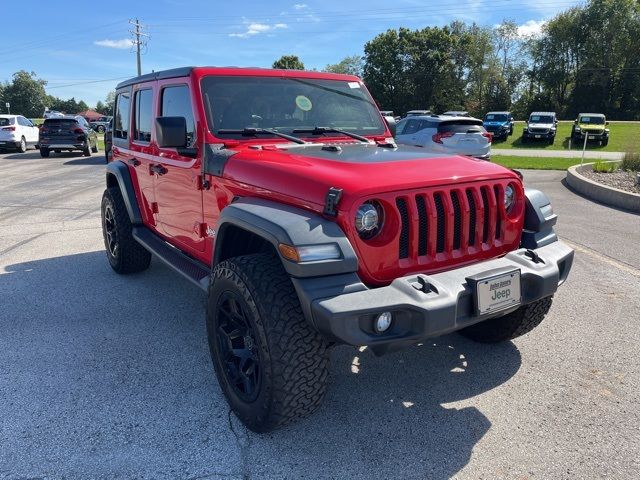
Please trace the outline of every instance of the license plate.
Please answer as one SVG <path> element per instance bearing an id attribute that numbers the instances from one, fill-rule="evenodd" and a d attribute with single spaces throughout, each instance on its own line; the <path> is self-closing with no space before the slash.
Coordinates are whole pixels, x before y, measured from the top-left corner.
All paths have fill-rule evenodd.
<path id="1" fill-rule="evenodd" d="M 541 135 L 535 135 L 536 140 L 537 139 L 541 138 Z"/>
<path id="2" fill-rule="evenodd" d="M 519 304 L 521 300 L 520 270 L 515 270 L 510 272 L 478 280 L 476 284 L 476 294 L 478 313 L 481 315 L 497 311 Z"/>

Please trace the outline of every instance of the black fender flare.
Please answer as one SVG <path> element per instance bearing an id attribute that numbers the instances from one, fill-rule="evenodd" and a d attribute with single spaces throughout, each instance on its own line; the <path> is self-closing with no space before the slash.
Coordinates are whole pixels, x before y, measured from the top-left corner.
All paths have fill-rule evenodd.
<path id="1" fill-rule="evenodd" d="M 106 183 L 107 187 L 113 186 L 114 180 L 119 187 L 128 213 L 132 224 L 137 225 L 142 225 L 142 216 L 137 202 L 134 188 L 128 166 L 119 161 L 115 161 L 108 164 L 106 168 Z"/>
<path id="2" fill-rule="evenodd" d="M 521 246 L 525 248 L 534 249 L 545 246 L 558 240 L 558 238 L 553 228 L 557 221 L 557 216 L 553 211 L 550 201 L 544 193 L 538 190 L 529 188 L 525 188 L 526 203 L 525 210 L 524 228 L 521 241 Z"/>
<path id="3" fill-rule="evenodd" d="M 290 276 L 299 278 L 324 276 L 356 272 L 358 268 L 357 255 L 342 229 L 336 223 L 312 212 L 280 203 L 258 198 L 241 198 L 223 209 L 218 219 L 215 237 L 216 239 L 213 258 L 213 266 L 219 262 L 226 229 L 230 226 L 235 226 L 256 234 L 270 243 L 280 257 L 285 269 Z M 295 246 L 306 246 L 326 244 L 336 244 L 341 252 L 341 258 L 297 263 L 282 257 L 278 248 L 280 244 Z"/>

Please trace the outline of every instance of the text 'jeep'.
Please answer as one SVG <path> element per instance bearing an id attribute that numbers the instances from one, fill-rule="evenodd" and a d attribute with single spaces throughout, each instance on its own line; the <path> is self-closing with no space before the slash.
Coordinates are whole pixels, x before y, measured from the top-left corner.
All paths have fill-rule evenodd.
<path id="1" fill-rule="evenodd" d="M 498 165 L 462 156 L 428 153 L 417 147 L 398 147 L 375 103 L 358 77 L 325 73 L 252 69 L 194 67 L 151 73 L 118 84 L 114 115 L 112 156 L 106 170 L 106 189 L 102 202 L 102 224 L 108 260 L 118 274 L 146 270 L 152 253 L 209 294 L 206 322 L 212 359 L 222 389 L 235 414 L 253 431 L 265 432 L 315 411 L 326 392 L 329 347 L 336 344 L 367 345 L 376 355 L 454 331 L 483 342 L 499 342 L 525 334 L 541 322 L 551 305 L 552 296 L 569 275 L 574 251 L 558 240 L 553 228 L 556 218 L 548 199 L 540 191 L 525 189 L 518 174 Z"/>

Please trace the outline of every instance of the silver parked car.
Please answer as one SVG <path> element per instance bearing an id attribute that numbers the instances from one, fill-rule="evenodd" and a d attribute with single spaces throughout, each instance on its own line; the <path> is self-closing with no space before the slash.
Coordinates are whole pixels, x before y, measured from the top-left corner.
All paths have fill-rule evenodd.
<path id="1" fill-rule="evenodd" d="M 482 120 L 470 117 L 439 116 L 433 115 L 431 116 L 421 116 L 407 117 L 398 123 L 396 133 L 396 141 L 401 144 L 419 146 L 434 152 L 465 155 L 488 160 L 490 159 L 490 150 L 493 136 L 484 129 Z"/>

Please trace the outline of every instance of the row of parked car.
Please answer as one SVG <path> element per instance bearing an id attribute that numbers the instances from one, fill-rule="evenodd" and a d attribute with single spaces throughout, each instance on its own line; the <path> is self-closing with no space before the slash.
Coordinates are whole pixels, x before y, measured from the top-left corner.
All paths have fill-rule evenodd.
<path id="1" fill-rule="evenodd" d="M 32 121 L 20 115 L 0 115 L 0 151 L 13 150 L 24 153 L 30 146 L 39 150 L 42 157 L 48 157 L 52 151 L 58 153 L 65 151 L 82 151 L 85 156 L 98 152 L 98 140 L 96 131 L 85 118 L 79 115 L 71 115 L 53 116 L 44 119 L 44 123 L 40 126 L 34 125 Z"/>
<path id="2" fill-rule="evenodd" d="M 391 111 L 380 111 L 388 119 L 393 118 L 396 122 L 396 139 L 398 143 L 423 147 L 435 152 L 468 155 L 483 159 L 489 159 L 491 145 L 494 140 L 505 140 L 514 133 L 514 117 L 510 111 L 493 111 L 486 114 L 483 120 L 471 117 L 467 111 L 448 111 L 440 115 L 433 114 L 428 110 L 410 110 L 402 117 L 395 117 Z M 603 114 L 591 113 L 581 113 L 575 121 L 571 133 L 571 140 L 575 145 L 588 140 L 604 146 L 608 145 L 610 130 L 606 128 L 609 124 Z M 558 119 L 555 112 L 532 112 L 529 117 L 522 132 L 521 143 L 525 144 L 531 142 L 539 141 L 554 144 L 557 132 Z"/>

